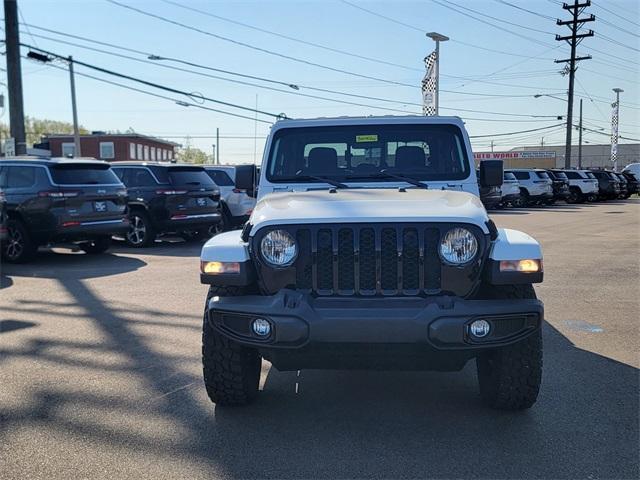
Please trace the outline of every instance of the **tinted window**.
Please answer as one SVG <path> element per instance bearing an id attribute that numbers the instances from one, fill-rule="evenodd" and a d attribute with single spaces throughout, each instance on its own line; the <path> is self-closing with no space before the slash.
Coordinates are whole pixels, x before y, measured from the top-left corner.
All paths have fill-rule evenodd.
<path id="1" fill-rule="evenodd" d="M 72 185 L 115 184 L 122 183 L 108 165 L 70 164 L 62 164 L 60 165 L 52 166 L 50 170 L 54 183 L 61 185 Z"/>
<path id="2" fill-rule="evenodd" d="M 150 172 L 146 169 L 142 168 L 129 168 L 127 172 L 125 178 L 127 186 L 137 187 L 141 187 L 156 186 L 157 183 Z"/>
<path id="3" fill-rule="evenodd" d="M 6 183 L 7 188 L 24 188 L 33 186 L 35 184 L 36 172 L 36 168 L 29 166 L 7 166 Z"/>
<path id="4" fill-rule="evenodd" d="M 568 179 L 582 179 L 582 178 L 578 172 L 572 171 L 567 171 L 565 173 Z"/>
<path id="5" fill-rule="evenodd" d="M 221 186 L 234 186 L 234 182 L 231 178 L 225 171 L 217 170 L 206 169 L 206 172 L 209 176 L 215 183 L 216 185 Z"/>
<path id="6" fill-rule="evenodd" d="M 521 180 L 526 180 L 530 178 L 528 172 L 520 171 L 514 171 L 516 172 L 512 172 L 516 178 L 516 179 Z"/>
<path id="7" fill-rule="evenodd" d="M 595 179 L 596 178 L 593 173 L 589 172 L 585 172 L 587 178 L 591 179 Z"/>
<path id="8" fill-rule="evenodd" d="M 548 179 L 550 178 L 547 172 L 539 171 L 537 171 L 535 172 L 538 177 L 544 179 Z"/>
<path id="9" fill-rule="evenodd" d="M 358 125 L 352 126 L 284 129 L 276 132 L 269 156 L 267 176 L 271 181 L 289 181 L 303 175 L 324 176 L 339 180 L 366 181 L 384 176 L 382 170 L 389 169 L 390 173 L 406 175 L 422 180 L 461 179 L 469 177 L 470 167 L 460 129 L 454 126 L 442 125 Z"/>
<path id="10" fill-rule="evenodd" d="M 561 172 L 553 172 L 554 177 L 557 179 L 563 180 L 567 180 L 568 177 L 567 177 L 565 173 Z"/>
<path id="11" fill-rule="evenodd" d="M 168 169 L 168 174 L 171 185 L 198 185 L 211 187 L 215 186 L 213 182 L 203 168 L 191 167 L 174 167 Z"/>
<path id="12" fill-rule="evenodd" d="M 504 180 L 517 180 L 514 174 L 510 172 L 504 172 Z"/>

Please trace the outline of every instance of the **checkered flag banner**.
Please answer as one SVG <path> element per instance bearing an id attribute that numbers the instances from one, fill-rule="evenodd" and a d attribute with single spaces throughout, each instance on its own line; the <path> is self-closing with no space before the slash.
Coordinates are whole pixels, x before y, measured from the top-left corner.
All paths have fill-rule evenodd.
<path id="1" fill-rule="evenodd" d="M 426 116 L 431 116 L 436 115 L 436 97 L 437 93 L 436 89 L 437 85 L 436 72 L 435 66 L 436 62 L 436 52 L 434 51 L 424 59 L 426 71 L 425 75 L 422 81 L 422 87 L 421 87 L 423 99 L 423 114 Z"/>
<path id="2" fill-rule="evenodd" d="M 619 116 L 619 105 L 617 101 L 612 104 L 612 114 L 611 129 L 612 127 L 611 136 L 611 162 L 615 164 L 617 157 L 618 144 L 619 134 L 618 130 Z"/>

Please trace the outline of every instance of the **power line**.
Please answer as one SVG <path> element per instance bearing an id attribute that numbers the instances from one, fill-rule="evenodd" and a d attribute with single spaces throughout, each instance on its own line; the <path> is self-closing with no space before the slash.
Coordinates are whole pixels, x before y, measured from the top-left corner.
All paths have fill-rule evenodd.
<path id="1" fill-rule="evenodd" d="M 640 26 L 640 24 L 632 21 L 627 18 L 627 17 L 620 15 L 605 7 L 600 4 L 600 1 L 596 2 L 591 2 L 594 3 L 599 8 L 613 15 L 618 18 L 627 22 L 637 27 Z"/>
<path id="2" fill-rule="evenodd" d="M 104 73 L 139 83 L 169 92 L 186 96 L 193 99 L 196 95 L 192 92 L 188 92 L 169 87 L 128 75 L 117 72 L 80 61 L 74 58 L 72 63 Z M 196 96 L 205 100 L 234 108 L 277 118 L 281 118 L 283 114 L 276 114 L 252 108 L 199 95 Z M 49 55 L 61 60 L 68 61 L 67 57 L 30 45 L 21 43 L 21 46 L 39 51 L 47 55 Z"/>
<path id="3" fill-rule="evenodd" d="M 506 1 L 504 0 L 493 0 L 497 2 L 511 7 L 534 15 L 545 19 L 550 20 L 555 22 L 555 18 L 547 15 L 542 14 L 525 8 Z"/>
<path id="4" fill-rule="evenodd" d="M 484 138 L 493 137 L 506 136 L 518 134 L 538 131 L 542 131 L 550 129 L 559 127 L 564 125 L 564 123 L 559 123 L 561 124 L 556 124 L 544 127 L 526 130 L 511 132 L 495 134 L 481 135 L 477 135 L 471 136 L 468 138 Z"/>
<path id="5" fill-rule="evenodd" d="M 104 0 L 112 4 L 164 22 L 171 24 L 237 45 L 274 56 L 315 67 L 360 78 L 363 78 L 393 85 L 416 88 L 415 85 L 354 72 L 322 64 L 274 51 L 217 34 L 189 25 L 125 4 L 119 2 L 115 0 Z"/>

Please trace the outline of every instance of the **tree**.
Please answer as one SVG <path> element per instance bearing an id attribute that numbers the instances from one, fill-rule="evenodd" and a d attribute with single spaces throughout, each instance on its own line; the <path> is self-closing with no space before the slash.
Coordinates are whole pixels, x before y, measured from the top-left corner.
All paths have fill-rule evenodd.
<path id="1" fill-rule="evenodd" d="M 26 141 L 28 147 L 40 142 L 43 136 L 54 134 L 73 134 L 73 124 L 67 122 L 45 119 L 38 119 L 27 116 L 25 119 Z M 10 134 L 9 125 L 0 122 L 0 133 L 3 139 L 9 138 Z M 90 133 L 86 128 L 79 126 L 80 133 L 85 134 Z"/>
<path id="2" fill-rule="evenodd" d="M 197 164 L 201 164 L 212 163 L 212 156 L 209 155 L 202 150 L 191 146 L 191 142 L 189 136 L 186 139 L 186 144 L 184 148 L 181 148 L 176 151 L 176 159 L 180 162 L 190 163 Z"/>

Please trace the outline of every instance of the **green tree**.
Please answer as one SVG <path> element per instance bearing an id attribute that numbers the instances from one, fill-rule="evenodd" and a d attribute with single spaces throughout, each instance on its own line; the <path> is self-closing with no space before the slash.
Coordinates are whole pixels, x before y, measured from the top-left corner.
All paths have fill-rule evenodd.
<path id="1" fill-rule="evenodd" d="M 68 122 L 45 119 L 39 119 L 27 116 L 25 119 L 26 141 L 28 147 L 40 142 L 43 136 L 55 134 L 73 134 L 73 124 Z M 0 123 L 0 132 L 3 139 L 10 137 L 10 130 L 8 125 L 4 123 Z M 86 134 L 90 132 L 87 129 L 79 125 L 80 134 Z"/>
<path id="2" fill-rule="evenodd" d="M 191 146 L 191 141 L 189 137 L 186 137 L 185 147 L 181 148 L 176 151 L 176 157 L 177 161 L 186 163 L 201 164 L 212 163 L 212 157 L 202 150 Z"/>

